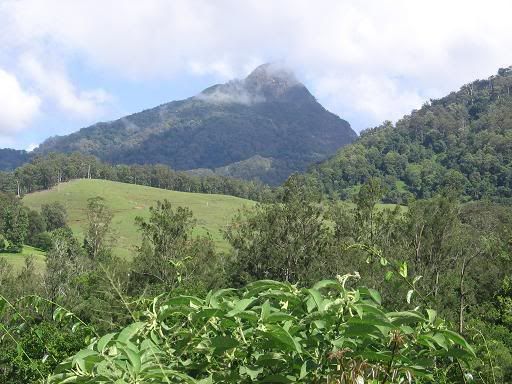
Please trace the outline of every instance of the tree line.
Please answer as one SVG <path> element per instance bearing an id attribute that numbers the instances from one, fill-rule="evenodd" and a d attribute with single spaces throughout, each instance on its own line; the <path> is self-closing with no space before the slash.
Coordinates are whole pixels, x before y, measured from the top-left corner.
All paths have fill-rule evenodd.
<path id="1" fill-rule="evenodd" d="M 164 165 L 112 165 L 102 162 L 93 156 L 78 153 L 66 154 L 51 153 L 47 155 L 33 158 L 27 163 L 10 172 L 0 172 L 0 191 L 11 193 L 21 196 L 28 193 L 52 188 L 62 182 L 83 178 L 108 180 L 185 192 L 189 192 L 230 195 L 260 201 L 272 199 L 272 189 L 264 184 L 254 181 L 246 181 L 215 175 L 199 176 L 175 171 Z"/>

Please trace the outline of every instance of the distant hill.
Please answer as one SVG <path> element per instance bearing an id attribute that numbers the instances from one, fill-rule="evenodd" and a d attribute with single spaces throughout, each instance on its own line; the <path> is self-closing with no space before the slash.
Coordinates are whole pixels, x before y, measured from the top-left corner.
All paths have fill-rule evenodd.
<path id="1" fill-rule="evenodd" d="M 237 210 L 245 206 L 251 206 L 256 204 L 252 201 L 230 196 L 170 191 L 151 187 L 101 180 L 80 179 L 60 184 L 52 189 L 26 195 L 23 199 L 23 203 L 32 209 L 40 210 L 42 204 L 57 201 L 65 205 L 69 216 L 69 223 L 76 235 L 82 236 L 86 218 L 87 198 L 100 196 L 105 199 L 106 203 L 113 211 L 113 228 L 116 232 L 117 241 L 113 251 L 118 255 L 125 258 L 131 258 L 135 251 L 134 247 L 139 245 L 140 237 L 134 222 L 136 216 L 149 217 L 149 206 L 155 206 L 157 201 L 166 199 L 176 206 L 190 207 L 197 222 L 196 233 L 204 235 L 210 233 L 219 250 L 226 250 L 228 246 L 220 232 L 228 223 Z"/>
<path id="2" fill-rule="evenodd" d="M 311 169 L 309 174 L 321 184 L 325 192 L 345 198 L 356 190 L 359 185 L 372 177 L 380 178 L 387 188 L 386 199 L 391 202 L 401 202 L 410 198 L 427 198 L 446 187 L 456 190 L 466 199 L 476 199 L 489 198 L 508 201 L 512 200 L 512 67 L 499 70 L 497 74 L 485 80 L 478 80 L 463 86 L 460 90 L 438 100 L 432 100 L 394 124 L 387 122 L 378 127 L 362 132 L 359 139 L 352 144 L 341 149 L 335 156 Z"/>
<path id="3" fill-rule="evenodd" d="M 357 136 L 348 123 L 321 106 L 302 83 L 288 70 L 273 64 L 265 64 L 255 69 L 247 78 L 213 86 L 186 100 L 172 102 L 110 122 L 98 123 L 67 136 L 53 137 L 43 142 L 35 152 L 39 153 L 76 151 L 97 156 L 101 159 L 112 163 L 135 164 L 159 163 L 168 165 L 177 170 L 208 169 L 219 174 L 249 179 L 256 178 L 268 183 L 275 184 L 282 182 L 292 172 L 305 170 L 309 164 L 324 160 L 340 147 L 353 141 Z"/>
<path id="4" fill-rule="evenodd" d="M 6 148 L 4 149 L 0 149 L 0 171 L 4 171 L 13 170 L 16 168 L 29 161 L 30 157 L 29 153 L 23 150 L 18 150 Z"/>

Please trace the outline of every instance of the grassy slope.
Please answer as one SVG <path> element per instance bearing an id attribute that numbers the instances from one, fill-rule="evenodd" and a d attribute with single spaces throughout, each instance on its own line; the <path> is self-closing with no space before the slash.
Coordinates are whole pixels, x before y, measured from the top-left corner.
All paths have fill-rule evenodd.
<path id="1" fill-rule="evenodd" d="M 33 256 L 34 264 L 37 270 L 43 269 L 45 264 L 45 254 L 44 252 L 30 246 L 24 246 L 22 253 L 0 253 L 0 258 L 6 258 L 14 268 L 17 271 L 21 270 L 25 263 L 25 258 L 28 256 Z"/>
<path id="2" fill-rule="evenodd" d="M 209 232 L 220 250 L 225 250 L 228 246 L 222 236 L 221 231 L 240 207 L 255 205 L 252 201 L 230 196 L 179 192 L 129 184 L 100 180 L 75 180 L 61 185 L 48 191 L 37 192 L 24 197 L 23 202 L 30 208 L 39 210 L 42 204 L 58 200 L 66 206 L 68 213 L 68 220 L 72 229 L 79 237 L 83 237 L 87 199 L 91 197 L 100 196 L 104 198 L 114 214 L 113 221 L 113 227 L 116 233 L 117 242 L 115 246 L 115 253 L 122 257 L 131 258 L 134 252 L 134 247 L 140 243 L 140 236 L 134 223 L 136 216 L 149 217 L 149 207 L 156 205 L 156 201 L 166 199 L 177 206 L 189 207 L 193 212 L 197 222 L 196 234 L 204 234 Z"/>

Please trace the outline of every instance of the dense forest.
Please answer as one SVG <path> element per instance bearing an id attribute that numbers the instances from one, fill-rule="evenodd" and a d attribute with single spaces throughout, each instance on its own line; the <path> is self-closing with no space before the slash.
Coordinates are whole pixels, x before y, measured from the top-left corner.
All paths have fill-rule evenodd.
<path id="1" fill-rule="evenodd" d="M 458 91 L 438 100 L 432 100 L 394 124 L 387 122 L 378 127 L 364 131 L 354 144 L 341 149 L 334 157 L 312 168 L 311 173 L 323 186 L 324 192 L 344 198 L 354 193 L 358 186 L 373 176 L 380 178 L 386 186 L 386 201 L 402 203 L 415 198 L 429 198 L 442 188 L 448 186 L 457 188 L 467 201 L 488 198 L 496 200 L 506 200 L 512 198 L 512 97 L 510 93 L 512 85 L 512 67 L 500 69 L 497 75 L 465 85 Z"/>
<path id="2" fill-rule="evenodd" d="M 196 222 L 192 211 L 162 201 L 152 208 L 149 217 L 135 220 L 143 237 L 130 262 L 121 262 L 110 252 L 116 240 L 111 230 L 112 213 L 100 198 L 89 199 L 87 219 L 83 224 L 84 241 L 80 242 L 61 220 L 65 215 L 57 205 L 37 213 L 50 238 L 45 271 L 35 271 L 29 257 L 23 269 L 15 271 L 4 259 L 0 260 L 0 336 L 3 344 L 0 354 L 0 381 L 12 383 L 43 382 L 129 382 L 247 383 L 254 382 L 383 382 L 452 383 L 461 382 L 495 383 L 512 381 L 512 326 L 510 322 L 510 265 L 512 208 L 487 202 L 460 203 L 456 191 L 446 190 L 435 196 L 393 209 L 382 209 L 378 204 L 386 188 L 375 178 L 362 186 L 350 204 L 323 200 L 320 191 L 303 176 L 292 176 L 281 188 L 275 202 L 240 211 L 224 233 L 232 248 L 226 253 L 217 252 L 210 237 L 191 234 Z M 2 228 L 9 228 L 10 215 L 2 218 Z M 48 227 L 52 217 L 60 217 L 53 228 Z M 29 236 L 27 223 L 22 236 Z"/>

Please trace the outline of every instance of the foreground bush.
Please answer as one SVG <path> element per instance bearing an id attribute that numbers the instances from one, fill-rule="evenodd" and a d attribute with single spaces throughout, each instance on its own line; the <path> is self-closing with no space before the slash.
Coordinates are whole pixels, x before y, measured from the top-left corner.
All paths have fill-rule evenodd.
<path id="1" fill-rule="evenodd" d="M 461 375 L 465 361 L 474 355 L 472 349 L 462 337 L 448 329 L 433 310 L 396 312 L 385 312 L 381 307 L 381 299 L 378 292 L 368 288 L 350 289 L 345 287 L 346 277 L 318 282 L 311 289 L 299 288 L 291 284 L 272 281 L 256 281 L 239 290 L 223 289 L 209 294 L 204 298 L 185 296 L 176 297 L 161 303 L 156 298 L 151 309 L 144 314 L 145 321 L 135 322 L 119 332 L 105 335 L 60 365 L 48 382 L 54 383 L 255 383 L 364 383 L 441 382 L 451 375 Z"/>

